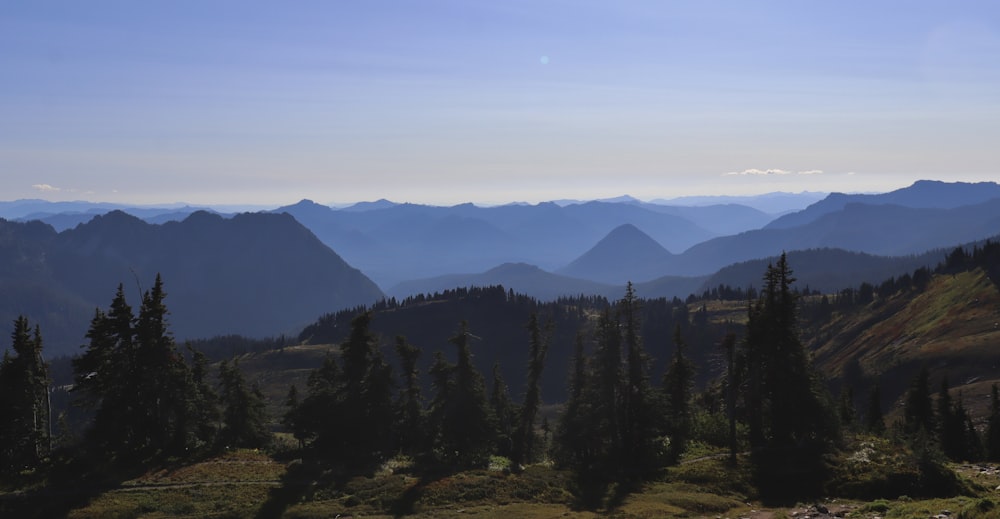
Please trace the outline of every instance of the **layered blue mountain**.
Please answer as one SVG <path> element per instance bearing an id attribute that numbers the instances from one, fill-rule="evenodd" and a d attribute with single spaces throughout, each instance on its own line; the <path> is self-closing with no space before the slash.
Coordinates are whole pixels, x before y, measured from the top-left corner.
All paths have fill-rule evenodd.
<path id="1" fill-rule="evenodd" d="M 881 194 L 853 194 L 833 193 L 803 210 L 785 215 L 767 224 L 765 228 L 772 229 L 785 229 L 805 225 L 816 220 L 825 215 L 840 211 L 852 204 L 879 205 L 894 205 L 913 208 L 925 208 L 950 209 L 987 202 L 994 199 L 1000 199 L 1000 184 L 993 182 L 968 183 L 958 182 L 951 183 L 928 180 L 921 180 L 905 188 Z"/>
<path id="2" fill-rule="evenodd" d="M 393 203 L 384 201 L 337 210 L 306 200 L 296 204 L 279 208 L 274 212 L 287 212 L 311 229 L 324 242 L 383 286 L 392 286 L 402 281 L 459 273 L 480 273 L 505 263 L 529 263 L 549 270 L 564 265 L 588 250 L 614 228 L 624 224 L 638 225 L 665 247 L 680 250 L 717 235 L 692 221 L 659 208 L 655 210 L 629 203 L 593 202 L 563 206 L 553 203 L 480 207 L 471 204 L 443 207 Z"/>
<path id="3" fill-rule="evenodd" d="M 106 308 L 120 283 L 132 307 L 139 307 L 141 290 L 151 287 L 157 273 L 163 275 L 173 330 L 179 339 L 234 334 L 261 337 L 293 332 L 322 313 L 371 303 L 384 296 L 377 286 L 359 271 L 351 266 L 288 214 L 242 213 L 229 218 L 206 212 L 195 212 L 182 221 L 155 225 L 120 211 L 113 211 L 59 234 L 52 227 L 40 222 L 20 223 L 0 220 L 0 322 L 8 324 L 20 313 L 43 326 L 47 350 L 67 354 L 84 342 L 84 334 L 95 308 Z"/>
<path id="4" fill-rule="evenodd" d="M 556 271 L 563 275 L 618 285 L 624 284 L 629 281 L 638 282 L 648 281 L 663 276 L 669 269 L 674 256 L 654 239 L 632 224 L 625 224 L 614 229 L 592 248 L 568 265 Z"/>

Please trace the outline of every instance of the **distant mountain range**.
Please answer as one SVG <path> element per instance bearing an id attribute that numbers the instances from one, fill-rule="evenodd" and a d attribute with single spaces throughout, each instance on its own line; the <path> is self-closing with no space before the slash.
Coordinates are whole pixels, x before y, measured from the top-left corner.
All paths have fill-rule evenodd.
<path id="1" fill-rule="evenodd" d="M 1000 235 L 1000 184 L 921 181 L 907 188 L 877 195 L 831 194 L 795 212 L 779 216 L 743 204 L 665 205 L 643 202 L 630 198 L 585 202 L 568 201 L 483 207 L 467 204 L 445 207 L 377 201 L 337 209 L 306 200 L 266 212 L 225 215 L 182 205 L 122 210 L 99 204 L 30 201 L 0 202 L 0 215 L 28 220 L 0 222 L 0 318 L 7 324 L 19 313 L 47 316 L 47 334 L 60 341 L 80 341 L 79 323 L 88 321 L 95 306 L 106 306 L 118 283 L 148 285 L 157 271 L 164 275 L 179 336 L 194 337 L 224 333 L 259 335 L 285 332 L 323 312 L 374 302 L 384 293 L 397 298 L 467 286 L 501 285 L 542 300 L 587 294 L 618 298 L 631 280 L 642 297 L 683 297 L 722 285 L 741 287 L 758 285 L 767 260 L 786 250 L 801 285 L 830 292 L 865 281 L 874 282 L 938 262 L 951 247 Z M 795 195 L 803 206 L 818 193 Z M 684 203 L 736 200 L 711 198 Z"/>
<path id="2" fill-rule="evenodd" d="M 0 324 L 7 327 L 19 313 L 42 326 L 49 351 L 68 353 L 84 341 L 84 333 L 96 308 L 107 308 L 118 285 L 123 284 L 131 306 L 138 308 L 142 288 L 150 288 L 157 272 L 163 275 L 173 330 L 179 339 L 238 333 L 249 336 L 269 336 L 297 332 L 299 327 L 325 312 L 372 303 L 383 296 L 375 284 L 314 237 L 312 233 L 287 214 L 247 213 L 228 218 L 206 212 L 195 212 L 182 221 L 156 225 L 116 210 L 60 233 L 42 222 L 17 223 L 0 219 Z"/>

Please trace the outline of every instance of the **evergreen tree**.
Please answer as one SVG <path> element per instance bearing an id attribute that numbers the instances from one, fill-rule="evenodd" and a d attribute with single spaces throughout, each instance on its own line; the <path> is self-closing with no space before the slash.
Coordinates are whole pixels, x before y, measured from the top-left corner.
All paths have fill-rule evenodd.
<path id="1" fill-rule="evenodd" d="M 575 343 L 575 351 L 569 378 L 569 393 L 564 412 L 556 427 L 552 450 L 553 459 L 561 466 L 580 470 L 592 464 L 598 438 L 594 436 L 589 428 L 594 415 L 593 402 L 585 397 L 585 391 L 592 386 L 587 369 L 587 358 L 584 351 L 584 335 L 578 332 Z"/>
<path id="2" fill-rule="evenodd" d="M 995 382 L 991 387 L 990 413 L 988 419 L 986 434 L 985 447 L 986 458 L 990 461 L 1000 461 L 1000 389 Z"/>
<path id="3" fill-rule="evenodd" d="M 627 358 L 627 377 L 622 391 L 625 407 L 622 450 L 626 456 L 623 460 L 626 477 L 633 479 L 640 478 L 658 462 L 656 438 L 660 435 L 657 423 L 660 419 L 659 401 L 649 381 L 649 369 L 650 359 L 645 351 L 640 333 L 640 305 L 631 282 L 628 282 L 623 300 L 619 301 L 618 306 Z"/>
<path id="4" fill-rule="evenodd" d="M 675 459 L 684 451 L 691 434 L 692 424 L 692 418 L 691 401 L 693 393 L 694 366 L 685 354 L 686 344 L 681 336 L 681 328 L 677 325 L 674 332 L 674 353 L 664 377 L 664 390 L 666 398 L 668 427 L 671 437 L 671 451 Z"/>
<path id="5" fill-rule="evenodd" d="M 884 434 L 886 429 L 881 404 L 881 394 L 879 385 L 876 381 L 869 394 L 869 398 L 867 410 L 865 417 L 865 422 L 866 430 L 870 433 L 878 435 Z"/>
<path id="6" fill-rule="evenodd" d="M 487 463 L 495 442 L 496 430 L 496 418 L 487 401 L 483 378 L 473 365 L 469 341 L 471 337 L 467 323 L 463 320 L 460 330 L 450 341 L 457 348 L 457 363 L 451 366 L 439 355 L 431 373 L 437 393 L 431 409 L 434 424 L 435 454 L 444 465 L 456 468 L 467 468 L 483 466 Z"/>
<path id="7" fill-rule="evenodd" d="M 222 401 L 222 429 L 219 434 L 219 441 L 225 447 L 254 449 L 266 446 L 270 441 L 271 435 L 267 428 L 267 416 L 264 396 L 256 384 L 248 387 L 238 359 L 234 359 L 232 364 L 225 361 L 219 364 L 219 391 Z"/>
<path id="8" fill-rule="evenodd" d="M 765 494 L 788 494 L 818 492 L 825 476 L 822 458 L 836 439 L 839 431 L 834 408 L 818 374 L 813 367 L 807 351 L 798 338 L 797 321 L 797 294 L 790 288 L 795 279 L 783 253 L 777 263 L 768 267 L 764 279 L 765 284 L 759 300 L 750 308 L 745 345 L 749 382 L 747 405 L 750 421 L 750 440 L 758 483 Z"/>
<path id="9" fill-rule="evenodd" d="M 194 432 L 197 444 L 208 446 L 214 444 L 217 437 L 221 415 L 219 407 L 219 396 L 210 383 L 208 375 L 208 359 L 204 353 L 188 344 L 187 348 L 192 357 L 191 376 L 194 392 L 192 405 L 196 422 L 192 428 Z"/>
<path id="10" fill-rule="evenodd" d="M 938 441 L 944 454 L 953 460 L 959 461 L 964 459 L 966 455 L 966 427 L 965 423 L 967 418 L 964 407 L 952 403 L 947 377 L 942 377 L 937 403 Z"/>
<path id="11" fill-rule="evenodd" d="M 500 456 L 513 457 L 515 450 L 515 425 L 518 414 L 511 400 L 508 387 L 502 376 L 499 363 L 494 363 L 492 372 L 493 380 L 490 402 L 493 412 L 497 419 L 497 444 L 496 451 Z"/>
<path id="12" fill-rule="evenodd" d="M 238 360 L 234 360 L 231 365 L 224 360 L 220 365 L 219 370 L 220 392 L 223 409 L 223 422 L 219 437 L 220 444 L 228 448 L 263 448 L 270 442 L 271 435 L 267 428 L 267 420 L 265 399 L 256 384 L 249 387 L 239 366 Z"/>
<path id="13" fill-rule="evenodd" d="M 922 431 L 927 434 L 932 434 L 935 430 L 935 419 L 930 390 L 929 372 L 926 367 L 922 367 L 911 383 L 904 400 L 904 431 L 912 437 Z"/>
<path id="14" fill-rule="evenodd" d="M 286 413 L 284 420 L 292 429 L 294 435 L 303 442 L 311 440 L 310 446 L 319 457 L 342 463 L 353 469 L 370 468 L 390 455 L 394 438 L 393 382 L 390 366 L 385 362 L 379 349 L 377 340 L 370 330 L 371 313 L 363 312 L 352 319 L 349 337 L 341 346 L 340 366 L 332 356 L 328 356 L 321 367 L 309 374 L 308 394 L 298 407 Z"/>
<path id="15" fill-rule="evenodd" d="M 144 293 L 139 318 L 135 317 L 120 284 L 107 314 L 97 309 L 87 334 L 89 343 L 83 355 L 73 361 L 75 380 L 74 390 L 81 405 L 94 410 L 93 424 L 89 431 L 90 445 L 130 462 L 153 456 L 184 453 L 197 442 L 200 432 L 205 433 L 205 416 L 197 409 L 200 393 L 191 370 L 177 350 L 168 328 L 163 283 L 159 274 L 152 289 Z"/>
<path id="16" fill-rule="evenodd" d="M 531 313 L 527 327 L 529 334 L 529 356 L 527 384 L 524 400 L 520 410 L 519 419 L 515 435 L 514 449 L 512 462 L 515 467 L 534 460 L 536 435 L 534 430 L 534 426 L 541 403 L 541 378 L 544 367 L 549 341 L 549 337 L 543 337 L 536 313 Z"/>
<path id="17" fill-rule="evenodd" d="M 40 328 L 36 325 L 33 335 L 27 318 L 20 316 L 14 322 L 14 329 L 11 336 L 13 356 L 5 352 L 0 368 L 0 468 L 0 472 L 36 467 L 51 449 L 51 437 L 49 388 L 50 384 L 47 365 L 42 358 L 42 342 Z"/>
<path id="18" fill-rule="evenodd" d="M 417 361 L 421 350 L 406 341 L 405 337 L 397 335 L 395 348 L 400 361 L 402 385 L 396 404 L 397 446 L 405 454 L 418 454 L 426 445 L 426 427 L 418 375 Z"/>
<path id="19" fill-rule="evenodd" d="M 338 411 L 344 423 L 344 441 L 342 455 L 350 464 L 362 466 L 385 459 L 390 455 L 393 440 L 392 429 L 393 420 L 392 385 L 391 368 L 385 361 L 378 347 L 378 341 L 370 330 L 371 312 L 360 313 L 351 323 L 351 332 L 347 341 L 341 345 L 341 353 L 343 377 L 342 397 L 338 400 Z"/>

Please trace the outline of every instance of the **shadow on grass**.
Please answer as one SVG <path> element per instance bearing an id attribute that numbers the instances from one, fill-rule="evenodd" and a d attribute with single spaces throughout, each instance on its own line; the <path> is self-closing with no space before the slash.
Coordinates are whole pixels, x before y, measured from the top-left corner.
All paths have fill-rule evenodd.
<path id="1" fill-rule="evenodd" d="M 65 517 L 73 510 L 87 506 L 95 498 L 109 491 L 120 487 L 121 482 L 138 477 L 144 472 L 142 465 L 117 463 L 108 459 L 84 456 L 68 457 L 55 453 L 49 464 L 30 476 L 15 482 L 15 487 L 23 489 L 3 495 L 0 499 L 0 517 L 37 518 Z"/>

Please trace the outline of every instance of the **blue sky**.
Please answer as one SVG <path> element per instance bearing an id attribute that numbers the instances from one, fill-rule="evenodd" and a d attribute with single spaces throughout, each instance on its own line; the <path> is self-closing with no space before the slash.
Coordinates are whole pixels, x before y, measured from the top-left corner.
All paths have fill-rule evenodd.
<path id="1" fill-rule="evenodd" d="M 642 199 L 714 194 L 751 194 L 775 191 L 886 191 L 926 178 L 954 181 L 1000 180 L 1000 9 L 995 2 L 890 2 L 448 1 L 142 2 L 13 0 L 0 5 L 0 198 L 80 199 L 147 204 L 183 201 L 204 204 L 284 204 L 307 198 L 327 203 L 378 199 L 444 204 L 464 202 L 493 203 L 632 195 Z"/>

